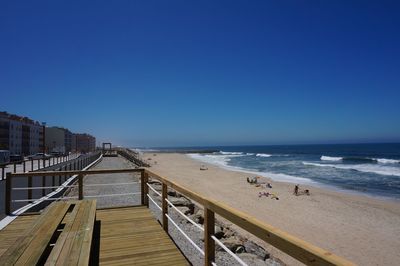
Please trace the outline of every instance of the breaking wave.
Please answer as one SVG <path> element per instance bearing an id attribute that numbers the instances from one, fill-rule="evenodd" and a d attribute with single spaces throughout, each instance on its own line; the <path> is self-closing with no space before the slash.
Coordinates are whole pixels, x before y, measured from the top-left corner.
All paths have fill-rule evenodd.
<path id="1" fill-rule="evenodd" d="M 327 161 L 340 161 L 344 158 L 340 157 L 335 157 L 325 156 L 321 156 L 320 160 Z"/>
<path id="2" fill-rule="evenodd" d="M 364 164 L 355 165 L 345 164 L 324 164 L 308 162 L 303 162 L 304 166 L 305 165 L 320 167 L 329 167 L 339 169 L 353 170 L 361 172 L 369 173 L 373 173 L 381 175 L 394 176 L 400 176 L 400 168 L 396 168 L 394 167 L 377 165 L 369 164 L 370 165 Z"/>
<path id="3" fill-rule="evenodd" d="M 258 157 L 270 157 L 273 155 L 269 154 L 259 153 L 255 155 Z"/>
<path id="4" fill-rule="evenodd" d="M 373 163 L 392 164 L 399 163 L 400 165 L 400 160 L 390 159 L 382 158 L 378 158 L 358 157 L 336 157 L 326 156 L 322 155 L 320 159 L 322 161 L 341 161 L 346 162 L 365 163 Z"/>
<path id="5" fill-rule="evenodd" d="M 236 154 L 227 154 L 223 155 L 209 154 L 187 154 L 191 158 L 203 162 L 212 164 L 223 168 L 229 170 L 237 171 L 255 175 L 266 177 L 276 181 L 287 182 L 293 182 L 303 184 L 310 184 L 315 182 L 308 178 L 300 177 L 281 173 L 263 172 L 258 171 L 254 169 L 248 169 L 236 166 L 232 166 L 228 164 L 232 157 L 246 156 L 243 153 L 242 155 Z"/>

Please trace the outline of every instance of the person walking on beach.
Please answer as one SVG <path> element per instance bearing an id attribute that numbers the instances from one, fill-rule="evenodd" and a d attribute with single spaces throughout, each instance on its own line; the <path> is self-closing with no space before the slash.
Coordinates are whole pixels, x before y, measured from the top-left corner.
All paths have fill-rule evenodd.
<path id="1" fill-rule="evenodd" d="M 294 191 L 294 195 L 298 196 L 296 195 L 298 195 L 299 185 L 297 185 L 299 184 L 295 185 Z"/>

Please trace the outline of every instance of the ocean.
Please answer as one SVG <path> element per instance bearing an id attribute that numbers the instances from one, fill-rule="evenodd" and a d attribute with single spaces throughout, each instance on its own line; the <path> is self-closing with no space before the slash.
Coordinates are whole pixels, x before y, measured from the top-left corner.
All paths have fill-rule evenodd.
<path id="1" fill-rule="evenodd" d="M 296 145 L 262 146 L 191 147 L 192 150 L 213 149 L 217 151 L 212 153 L 191 153 L 187 155 L 192 158 L 204 162 L 213 164 L 224 168 L 246 172 L 250 175 L 259 175 L 269 177 L 273 180 L 325 187 L 333 189 L 365 194 L 380 197 L 400 199 L 400 143 L 395 144 L 346 144 L 324 145 Z M 172 148 L 176 150 L 184 150 L 189 148 Z"/>

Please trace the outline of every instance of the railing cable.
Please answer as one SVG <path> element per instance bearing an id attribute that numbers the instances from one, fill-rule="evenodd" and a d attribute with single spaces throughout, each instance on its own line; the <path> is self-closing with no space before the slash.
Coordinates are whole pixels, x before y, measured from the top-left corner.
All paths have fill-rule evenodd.
<path id="1" fill-rule="evenodd" d="M 240 264 L 244 266 L 249 266 L 244 262 L 234 253 L 228 248 L 217 238 L 213 235 L 210 237 L 222 248 L 229 254 Z"/>
<path id="2" fill-rule="evenodd" d="M 188 221 L 194 225 L 195 226 L 202 231 L 204 231 L 204 228 L 202 227 L 198 224 L 192 220 L 186 215 L 182 212 L 167 199 L 165 199 L 168 204 L 182 216 Z"/>
<path id="3" fill-rule="evenodd" d="M 146 183 L 149 188 L 155 193 L 159 196 L 161 197 L 162 196 L 161 193 L 160 193 L 153 188 L 149 183 Z"/>
<path id="4" fill-rule="evenodd" d="M 178 230 L 196 249 L 204 256 L 205 254 L 203 250 L 199 247 L 198 247 L 196 243 L 194 243 L 194 241 L 180 228 L 179 227 L 168 214 L 165 214 L 168 219 Z"/>
<path id="5" fill-rule="evenodd" d="M 158 209 L 162 211 L 162 208 L 153 200 L 149 194 L 147 194 L 147 196 L 152 202 L 157 208 L 158 206 Z"/>

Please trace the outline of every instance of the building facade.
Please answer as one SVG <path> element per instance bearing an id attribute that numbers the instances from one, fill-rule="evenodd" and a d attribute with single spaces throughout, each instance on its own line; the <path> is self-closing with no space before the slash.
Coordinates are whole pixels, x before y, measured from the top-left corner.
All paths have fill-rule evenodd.
<path id="1" fill-rule="evenodd" d="M 19 116 L 7 113 L 8 112 L 0 112 L 0 150 L 8 150 L 11 155 L 22 155 L 24 156 L 36 153 L 40 151 L 41 142 L 39 133 L 42 127 L 39 122 L 30 119 L 26 117 Z"/>
<path id="2" fill-rule="evenodd" d="M 54 152 L 67 153 L 72 151 L 85 152 L 83 153 L 94 151 L 95 147 L 96 139 L 92 136 L 88 134 L 75 134 L 66 128 L 56 127 L 45 127 L 45 123 L 40 123 L 29 118 L 7 113 L 8 112 L 0 112 L 0 150 L 8 151 L 12 155 L 21 155 L 25 156 L 41 152 L 46 153 Z"/>
<path id="3" fill-rule="evenodd" d="M 45 139 L 46 151 L 50 153 L 53 152 L 64 153 L 66 152 L 65 141 L 65 131 L 63 128 L 55 127 L 46 127 L 45 130 Z"/>
<path id="4" fill-rule="evenodd" d="M 96 141 L 95 137 L 85 133 L 86 134 L 74 134 L 73 138 L 74 138 L 73 142 L 75 145 L 74 150 L 78 152 L 86 153 L 90 152 L 95 151 L 96 147 Z"/>
<path id="5" fill-rule="evenodd" d="M 72 139 L 73 133 L 67 129 L 64 129 L 65 148 L 66 152 L 71 152 L 72 150 Z"/>

